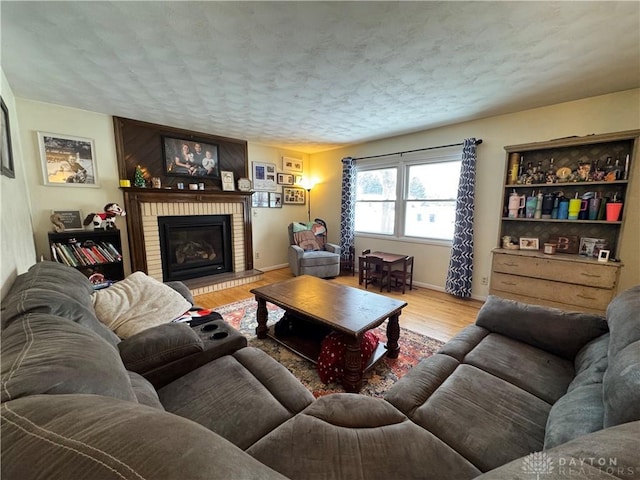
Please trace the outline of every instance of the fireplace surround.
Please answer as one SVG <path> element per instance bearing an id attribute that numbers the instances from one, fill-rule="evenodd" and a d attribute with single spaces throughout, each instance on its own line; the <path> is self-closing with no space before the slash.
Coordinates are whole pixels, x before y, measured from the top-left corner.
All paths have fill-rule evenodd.
<path id="1" fill-rule="evenodd" d="M 220 274 L 208 275 L 198 278 L 183 280 L 195 295 L 232 287 L 259 280 L 263 273 L 253 268 L 252 232 L 250 203 L 251 199 L 251 192 L 234 192 L 180 191 L 164 189 L 134 188 L 123 188 L 129 242 L 131 257 L 132 271 L 142 271 L 162 282 L 165 278 L 160 249 L 160 234 L 158 217 L 228 216 L 230 223 L 231 250 L 230 271 Z"/>

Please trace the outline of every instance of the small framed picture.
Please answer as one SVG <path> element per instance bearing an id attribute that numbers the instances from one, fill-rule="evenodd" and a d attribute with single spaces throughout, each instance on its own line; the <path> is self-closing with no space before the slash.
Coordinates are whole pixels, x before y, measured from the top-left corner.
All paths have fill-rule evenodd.
<path id="1" fill-rule="evenodd" d="M 521 237 L 519 241 L 519 245 L 521 250 L 539 250 L 539 239 L 537 238 Z"/>
<path id="2" fill-rule="evenodd" d="M 234 175 L 233 172 L 229 171 L 221 171 L 222 186 L 222 190 L 225 191 L 234 191 L 235 189 Z"/>
<path id="3" fill-rule="evenodd" d="M 303 180 L 303 176 L 301 175 L 295 175 L 295 177 L 294 184 L 297 185 L 301 184 Z"/>
<path id="4" fill-rule="evenodd" d="M 97 173 L 94 141 L 90 139 L 42 132 L 37 133 L 41 159 L 41 164 L 43 175 L 44 185 L 52 186 L 99 187 Z"/>
<path id="5" fill-rule="evenodd" d="M 272 208 L 282 208 L 282 193 L 276 192 L 269 192 L 269 207 Z"/>
<path id="6" fill-rule="evenodd" d="M 277 175 L 277 183 L 281 185 L 294 185 L 295 180 L 295 176 L 293 174 L 279 173 Z"/>
<path id="7" fill-rule="evenodd" d="M 601 262 L 607 262 L 609 258 L 610 252 L 609 250 L 600 250 L 598 253 L 598 261 Z"/>
<path id="8" fill-rule="evenodd" d="M 295 173 L 303 173 L 303 160 L 284 156 L 282 158 L 282 170 Z"/>
<path id="9" fill-rule="evenodd" d="M 306 190 L 302 188 L 296 187 L 283 187 L 283 204 L 302 205 L 306 205 Z"/>
<path id="10" fill-rule="evenodd" d="M 269 192 L 263 191 L 255 191 L 252 196 L 252 207 L 257 208 L 269 208 Z"/>
<path id="11" fill-rule="evenodd" d="M 253 172 L 253 186 L 255 190 L 275 191 L 278 189 L 276 181 L 276 165 L 271 163 L 259 162 L 252 162 Z"/>
<path id="12" fill-rule="evenodd" d="M 58 227 L 60 231 L 76 231 L 84 230 L 82 213 L 78 210 L 52 210 L 51 220 L 55 227 Z M 60 228 L 60 224 L 62 224 L 64 228 Z"/>

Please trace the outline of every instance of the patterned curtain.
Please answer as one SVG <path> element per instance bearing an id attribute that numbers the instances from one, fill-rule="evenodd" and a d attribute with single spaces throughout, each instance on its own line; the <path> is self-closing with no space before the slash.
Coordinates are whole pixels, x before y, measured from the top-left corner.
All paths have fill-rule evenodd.
<path id="1" fill-rule="evenodd" d="M 456 207 L 455 227 L 449 268 L 445 288 L 446 292 L 458 297 L 471 297 L 471 291 L 473 268 L 473 233 L 476 157 L 476 138 L 469 138 L 464 141 L 461 170 Z"/>
<path id="2" fill-rule="evenodd" d="M 341 202 L 340 238 L 341 256 L 343 261 L 348 261 L 350 253 L 354 247 L 355 227 L 355 193 L 356 182 L 355 159 L 350 157 L 342 158 L 343 168 Z"/>

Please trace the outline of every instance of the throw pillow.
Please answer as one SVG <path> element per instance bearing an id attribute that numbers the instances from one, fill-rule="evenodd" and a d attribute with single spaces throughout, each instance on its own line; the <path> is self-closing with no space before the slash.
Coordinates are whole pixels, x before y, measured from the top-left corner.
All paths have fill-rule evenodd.
<path id="1" fill-rule="evenodd" d="M 170 322 L 183 314 L 191 308 L 191 304 L 181 295 L 173 289 L 142 272 L 136 272 L 106 289 L 98 290 L 93 296 L 94 309 L 98 318 L 121 338 L 127 338 L 149 328 Z"/>

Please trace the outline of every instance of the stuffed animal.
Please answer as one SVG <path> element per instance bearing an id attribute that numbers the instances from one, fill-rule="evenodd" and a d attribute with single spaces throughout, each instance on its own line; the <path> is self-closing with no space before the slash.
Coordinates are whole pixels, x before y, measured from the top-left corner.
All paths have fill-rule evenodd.
<path id="1" fill-rule="evenodd" d="M 115 222 L 115 216 L 125 216 L 126 214 L 124 210 L 116 203 L 110 203 L 104 206 L 104 212 L 98 213 L 89 213 L 82 224 L 86 226 L 90 224 L 93 224 L 95 230 L 106 230 L 117 229 Z"/>

